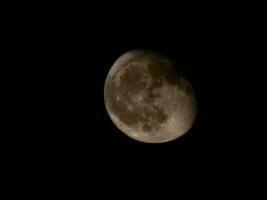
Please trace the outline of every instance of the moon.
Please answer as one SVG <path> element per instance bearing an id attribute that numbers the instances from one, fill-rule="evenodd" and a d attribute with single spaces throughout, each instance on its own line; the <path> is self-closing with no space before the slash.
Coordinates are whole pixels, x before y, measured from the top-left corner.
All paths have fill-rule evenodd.
<path id="1" fill-rule="evenodd" d="M 149 143 L 162 143 L 171 141 L 176 139 L 188 132 L 193 125 L 197 114 L 197 103 L 193 86 L 179 69 L 175 63 L 167 57 L 159 53 L 149 50 L 132 50 L 125 53 L 118 58 L 112 66 L 109 71 L 105 81 L 104 92 L 104 99 L 106 110 L 116 127 L 132 139 L 142 142 Z"/>

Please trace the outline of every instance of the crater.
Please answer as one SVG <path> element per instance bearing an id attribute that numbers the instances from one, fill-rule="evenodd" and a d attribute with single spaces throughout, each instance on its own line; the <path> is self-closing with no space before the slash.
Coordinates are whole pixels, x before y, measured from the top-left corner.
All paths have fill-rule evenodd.
<path id="1" fill-rule="evenodd" d="M 142 129 L 147 132 L 158 130 L 160 128 L 160 124 L 164 123 L 168 118 L 167 114 L 164 112 L 163 108 L 154 105 L 149 107 L 145 110 L 144 109 L 145 117 L 143 120 L 143 124 Z"/>
<path id="2" fill-rule="evenodd" d="M 122 88 L 123 84 L 117 88 L 114 81 L 107 82 L 106 91 L 107 105 L 112 113 L 116 115 L 123 123 L 130 127 L 138 123 L 142 123 L 145 131 L 151 131 L 158 128 L 160 124 L 167 120 L 168 117 L 163 108 L 158 106 L 153 105 L 150 103 L 135 104 L 131 103 L 131 96 L 126 92 Z M 116 98 L 121 95 L 121 98 Z M 131 109 L 128 108 L 131 107 Z"/>

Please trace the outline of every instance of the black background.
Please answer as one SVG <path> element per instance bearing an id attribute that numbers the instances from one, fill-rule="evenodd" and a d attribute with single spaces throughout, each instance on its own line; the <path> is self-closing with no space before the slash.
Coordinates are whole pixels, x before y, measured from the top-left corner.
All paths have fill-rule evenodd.
<path id="1" fill-rule="evenodd" d="M 17 61 L 24 64 L 16 71 L 18 75 L 25 74 L 23 83 L 27 83 L 17 87 L 22 90 L 20 97 L 23 110 L 19 116 L 24 119 L 20 126 L 26 134 L 16 136 L 21 148 L 16 153 L 20 166 L 26 166 L 27 170 L 36 174 L 35 179 L 47 181 L 52 185 L 72 185 L 74 181 L 82 189 L 90 184 L 97 188 L 108 188 L 113 185 L 124 186 L 131 191 L 132 185 L 137 190 L 153 191 L 157 190 L 180 191 L 191 188 L 194 192 L 202 185 L 200 193 L 205 193 L 211 190 L 224 194 L 238 191 L 236 185 L 245 184 L 248 179 L 254 178 L 255 169 L 249 168 L 251 163 L 258 165 L 259 152 L 263 146 L 256 146 L 255 129 L 249 126 L 252 106 L 252 98 L 246 91 L 255 91 L 250 82 L 254 73 L 250 66 L 255 62 L 251 49 L 253 42 L 249 39 L 249 30 L 254 29 L 249 26 L 250 18 L 236 14 L 235 9 L 229 10 L 227 14 L 217 9 L 207 11 L 195 8 L 184 10 L 176 6 L 160 6 L 156 8 L 127 6 L 123 8 L 101 10 L 90 6 L 69 8 L 62 6 L 51 6 L 48 10 L 40 8 L 23 13 L 23 18 L 15 18 L 15 31 L 11 31 L 16 51 L 21 54 Z M 105 79 L 111 66 L 119 56 L 127 51 L 141 48 L 150 49 L 164 54 L 175 60 L 195 87 L 199 106 L 199 111 L 196 122 L 191 130 L 185 135 L 174 141 L 162 144 L 145 144 L 132 140 L 119 131 L 111 121 L 105 109 L 103 92 Z M 224 187 L 219 186 L 224 183 Z"/>

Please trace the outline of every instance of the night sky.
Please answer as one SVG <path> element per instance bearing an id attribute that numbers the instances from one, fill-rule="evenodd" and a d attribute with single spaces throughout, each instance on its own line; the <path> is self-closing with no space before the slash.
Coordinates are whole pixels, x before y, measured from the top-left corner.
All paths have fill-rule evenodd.
<path id="1" fill-rule="evenodd" d="M 137 170 L 145 174 L 144 170 L 150 174 L 166 171 L 167 174 L 183 172 L 190 175 L 195 173 L 199 175 L 206 172 L 211 168 L 232 167 L 231 163 L 236 161 L 236 157 L 243 156 L 236 145 L 237 141 L 244 136 L 235 129 L 238 121 L 235 115 L 238 111 L 239 107 L 235 94 L 241 90 L 236 90 L 238 86 L 234 84 L 236 71 L 241 70 L 235 64 L 235 52 L 232 38 L 217 27 L 210 27 L 210 25 L 198 25 L 180 28 L 179 25 L 155 22 L 150 25 L 145 23 L 134 25 L 124 26 L 114 23 L 104 30 L 98 31 L 96 27 L 90 28 L 80 28 L 65 35 L 59 35 L 54 41 L 59 43 L 50 47 L 55 57 L 56 63 L 52 59 L 49 72 L 54 76 L 51 87 L 56 99 L 51 99 L 52 109 L 52 117 L 56 130 L 52 126 L 50 134 L 52 147 L 60 159 L 76 162 L 84 167 L 94 166 L 97 170 L 101 168 L 105 172 L 112 175 L 114 171 L 126 171 Z M 199 112 L 194 127 L 184 136 L 172 142 L 157 145 L 140 143 L 129 138 L 119 131 L 111 121 L 105 109 L 103 93 L 105 78 L 111 66 L 119 56 L 129 50 L 138 48 L 150 49 L 164 54 L 175 60 L 195 87 L 199 106 Z M 57 156 L 52 153 L 57 161 Z M 56 87 L 53 86 L 56 80 Z"/>
<path id="2" fill-rule="evenodd" d="M 247 147 L 255 146 L 255 138 L 250 135 L 257 131 L 249 126 L 247 115 L 253 110 L 251 98 L 246 91 L 254 91 L 251 85 L 246 82 L 252 73 L 247 65 L 253 60 L 248 51 L 250 43 L 246 39 L 243 29 L 244 23 L 237 18 L 226 19 L 223 15 L 207 14 L 200 15 L 182 14 L 174 8 L 160 13 L 155 11 L 147 15 L 146 11 L 123 10 L 115 16 L 111 10 L 103 17 L 100 13 L 95 15 L 89 10 L 70 12 L 56 9 L 49 18 L 42 15 L 38 18 L 22 21 L 20 28 L 21 36 L 16 43 L 21 43 L 19 51 L 23 52 L 28 56 L 22 56 L 21 61 L 27 63 L 25 70 L 19 69 L 30 78 L 25 80 L 30 88 L 28 93 L 33 97 L 26 103 L 32 107 L 27 124 L 22 123 L 22 127 L 29 127 L 26 136 L 18 136 L 19 140 L 25 141 L 22 152 L 18 156 L 24 156 L 23 162 L 33 162 L 37 169 L 41 169 L 43 176 L 62 181 L 74 180 L 80 183 L 90 181 L 102 181 L 108 185 L 118 181 L 123 185 L 136 180 L 145 185 L 153 183 L 163 185 L 171 181 L 177 182 L 174 187 L 188 187 L 206 184 L 206 187 L 221 191 L 214 183 L 227 182 L 229 191 L 234 190 L 234 185 L 246 178 L 241 169 L 260 156 Z M 187 134 L 171 142 L 160 144 L 145 144 L 131 139 L 118 130 L 110 119 L 105 109 L 104 100 L 104 82 L 110 68 L 117 58 L 131 49 L 149 49 L 163 54 L 176 61 L 195 88 L 199 106 L 199 110 L 195 124 Z"/>

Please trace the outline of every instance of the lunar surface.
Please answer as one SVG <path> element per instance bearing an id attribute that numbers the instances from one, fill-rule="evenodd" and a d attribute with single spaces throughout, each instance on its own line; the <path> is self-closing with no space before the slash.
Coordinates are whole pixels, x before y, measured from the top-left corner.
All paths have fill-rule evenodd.
<path id="1" fill-rule="evenodd" d="M 124 54 L 118 58 L 111 68 L 108 74 L 105 82 L 104 95 L 105 106 L 110 117 L 114 124 L 124 133 L 135 140 L 147 143 L 161 143 L 173 140 L 188 132 L 195 120 L 197 112 L 197 104 L 194 91 L 193 86 L 179 70 L 174 62 L 165 56 L 149 50 L 132 50 Z"/>

